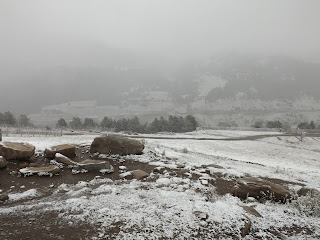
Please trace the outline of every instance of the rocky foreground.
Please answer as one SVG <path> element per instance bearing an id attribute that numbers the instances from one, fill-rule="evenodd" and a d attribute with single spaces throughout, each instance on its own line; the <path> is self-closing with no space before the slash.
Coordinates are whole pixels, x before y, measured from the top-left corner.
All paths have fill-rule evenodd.
<path id="1" fill-rule="evenodd" d="M 276 211 L 283 211 L 283 204 L 290 204 L 313 194 L 318 194 L 315 190 L 306 188 L 301 185 L 298 194 L 285 187 L 288 182 L 275 179 L 248 177 L 230 179 L 219 171 L 222 167 L 214 164 L 197 167 L 189 167 L 175 159 L 166 157 L 164 153 L 152 151 L 144 152 L 145 146 L 140 141 L 113 135 L 95 138 L 90 146 L 76 146 L 67 144 L 54 146 L 49 146 L 44 152 L 35 152 L 35 147 L 29 144 L 6 142 L 0 144 L 0 201 L 2 224 L 0 228 L 0 236 L 6 239 L 21 239 L 26 237 L 32 239 L 41 239 L 45 236 L 50 239 L 66 238 L 75 239 L 134 239 L 179 239 L 247 238 L 249 239 L 280 238 L 284 236 L 314 236 L 317 228 L 307 223 L 293 224 L 273 226 L 274 221 L 269 219 L 264 206 L 273 206 Z M 151 161 L 146 163 L 135 160 L 132 154 L 146 154 Z M 41 210 L 41 217 L 31 209 L 38 209 L 33 201 L 41 201 L 46 207 Z M 228 210 L 228 202 L 230 202 L 230 211 L 221 215 L 221 209 L 216 206 L 219 202 Z M 259 222 L 271 221 L 266 229 L 259 229 Z M 33 206 L 26 209 L 24 213 L 13 210 L 19 206 Z M 158 225 L 165 220 L 172 221 L 173 229 L 166 224 Z M 177 208 L 175 217 L 166 217 L 166 214 L 172 214 L 172 208 Z M 112 208 L 117 204 L 121 207 L 116 214 Z M 180 204 L 184 201 L 185 209 L 175 205 L 175 201 Z M 104 199 L 108 199 L 116 202 L 103 204 Z M 65 201 L 65 205 L 59 205 L 58 201 Z M 133 216 L 136 210 L 138 220 Z M 221 217 L 215 220 L 214 214 Z M 32 222 L 43 225 L 35 226 Z M 18 221 L 25 218 L 29 221 Z M 101 211 L 106 205 L 108 209 Z M 222 219 L 226 213 L 228 218 Z M 93 206 L 99 208 L 94 211 Z M 91 201 L 92 207 L 88 209 Z M 145 208 L 145 213 L 140 212 Z M 165 201 L 163 197 L 171 201 Z M 150 211 L 149 206 L 153 206 Z"/>

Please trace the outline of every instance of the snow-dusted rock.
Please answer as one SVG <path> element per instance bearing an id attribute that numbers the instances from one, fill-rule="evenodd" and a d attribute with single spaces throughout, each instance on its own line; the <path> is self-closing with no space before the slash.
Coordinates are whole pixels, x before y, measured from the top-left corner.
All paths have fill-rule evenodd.
<path id="1" fill-rule="evenodd" d="M 6 194 L 0 194 L 0 202 L 3 202 L 8 200 L 9 198 L 10 197 Z"/>
<path id="2" fill-rule="evenodd" d="M 9 142 L 2 142 L 4 143 L 0 143 L 0 156 L 2 156 L 7 160 L 28 160 L 34 155 L 35 151 L 35 147 L 32 145 L 27 143 Z"/>
<path id="3" fill-rule="evenodd" d="M 122 179 L 131 180 L 135 177 L 130 173 L 132 172 L 127 172 L 119 174 L 119 177 Z"/>
<path id="4" fill-rule="evenodd" d="M 138 180 L 145 178 L 149 176 L 149 174 L 142 170 L 132 170 L 134 171 L 130 171 L 130 172 L 134 177 L 135 178 Z"/>
<path id="5" fill-rule="evenodd" d="M 7 162 L 5 158 L 2 156 L 0 156 L 0 169 L 3 168 L 5 168 L 7 166 Z"/>
<path id="6" fill-rule="evenodd" d="M 255 209 L 253 207 L 247 206 L 241 206 L 246 212 L 254 216 L 258 217 L 262 217 L 260 213 Z"/>
<path id="7" fill-rule="evenodd" d="M 305 196 L 309 193 L 319 192 L 315 189 L 311 188 L 310 188 L 303 186 L 305 187 L 300 188 L 298 192 L 297 193 L 299 197 L 304 196 Z"/>
<path id="8" fill-rule="evenodd" d="M 105 168 L 106 166 L 106 161 L 102 160 L 94 160 L 89 159 L 82 161 L 78 163 L 78 166 L 89 171 L 95 170 L 96 171 L 100 171 L 100 170 Z"/>
<path id="9" fill-rule="evenodd" d="M 154 173 L 164 174 L 163 173 L 165 169 L 164 167 L 155 167 L 153 170 Z"/>
<path id="10" fill-rule="evenodd" d="M 55 158 L 56 153 L 59 153 L 67 157 L 72 158 L 76 156 L 75 150 L 76 150 L 75 146 L 68 144 L 64 144 L 60 145 L 53 146 L 50 148 L 46 148 L 44 152 L 45 157 L 51 159 Z"/>
<path id="11" fill-rule="evenodd" d="M 172 183 L 171 179 L 164 177 L 162 178 L 160 178 L 156 180 L 156 184 L 161 187 L 164 186 L 168 186 Z"/>
<path id="12" fill-rule="evenodd" d="M 64 164 L 73 166 L 77 165 L 77 162 L 73 161 L 69 158 L 59 153 L 56 153 L 55 155 L 55 159 L 56 161 Z"/>
<path id="13" fill-rule="evenodd" d="M 52 165 L 44 167 L 28 167 L 20 169 L 20 173 L 24 174 L 25 175 L 30 175 L 37 174 L 41 176 L 44 175 L 58 174 L 60 172 L 60 168 L 56 166 Z"/>
<path id="14" fill-rule="evenodd" d="M 194 211 L 193 214 L 198 218 L 202 220 L 205 220 L 209 218 L 207 217 L 209 217 L 207 213 L 199 211 Z"/>
<path id="15" fill-rule="evenodd" d="M 185 166 L 185 164 L 181 163 L 176 163 L 177 168 L 184 168 Z"/>
<path id="16" fill-rule="evenodd" d="M 246 199 L 248 197 L 253 197 L 257 199 L 267 199 L 279 201 L 284 203 L 285 202 L 292 197 L 289 191 L 282 186 L 277 184 L 272 183 L 268 181 L 258 178 L 250 177 L 246 177 L 248 178 L 242 178 L 238 179 L 235 185 L 232 190 L 233 195 L 242 199 Z"/>
<path id="17" fill-rule="evenodd" d="M 121 136 L 115 135 L 107 135 L 107 136 L 95 138 L 91 145 L 90 150 L 91 153 L 113 154 L 125 155 L 136 154 L 142 154 L 144 147 L 144 145 L 139 141 Z"/>
<path id="18" fill-rule="evenodd" d="M 252 223 L 249 217 L 245 215 L 242 216 L 244 216 L 244 220 L 245 222 L 243 228 L 241 230 L 241 236 L 244 237 L 249 234 L 251 227 Z"/>

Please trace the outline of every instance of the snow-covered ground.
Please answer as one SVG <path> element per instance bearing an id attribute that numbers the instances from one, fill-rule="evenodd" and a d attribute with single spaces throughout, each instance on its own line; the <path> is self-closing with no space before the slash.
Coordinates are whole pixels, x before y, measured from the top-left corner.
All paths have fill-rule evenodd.
<path id="1" fill-rule="evenodd" d="M 32 215 L 34 207 L 38 211 L 60 211 L 59 218 L 66 220 L 70 225 L 84 222 L 97 226 L 97 234 L 94 239 L 105 239 L 107 234 L 116 226 L 120 225 L 120 232 L 112 236 L 113 239 L 192 239 L 241 238 L 241 229 L 247 221 L 243 214 L 249 215 L 240 207 L 247 204 L 228 194 L 223 196 L 216 195 L 214 187 L 209 188 L 194 180 L 187 178 L 162 176 L 155 182 L 141 182 L 135 180 L 121 183 L 107 179 L 94 179 L 89 182 L 80 182 L 75 185 L 60 184 L 51 196 L 40 199 L 35 199 L 23 205 L 0 208 L 0 215 L 23 210 L 26 215 Z M 310 187 L 320 190 L 320 139 L 307 137 L 302 141 L 295 137 L 282 136 L 265 138 L 258 140 L 222 141 L 183 139 L 145 139 L 145 154 L 138 156 L 130 156 L 138 161 L 145 162 L 158 166 L 176 167 L 175 163 L 184 163 L 187 170 L 203 165 L 216 164 L 224 167 L 213 171 L 224 173 L 227 177 L 256 176 L 275 178 L 305 184 Z M 285 236 L 292 233 L 291 229 L 297 227 L 309 229 L 309 234 L 315 239 L 320 236 L 320 217 L 307 215 L 296 207 L 297 203 L 293 202 L 288 204 L 266 203 L 254 203 L 256 210 L 262 215 L 262 219 L 249 214 L 252 223 L 251 232 L 245 239 L 276 239 L 280 236 L 270 230 L 275 229 Z M 46 137 L 34 138 L 4 137 L 3 141 L 12 141 L 27 142 L 35 145 L 38 150 L 42 150 L 46 147 L 62 143 L 79 144 L 90 144 L 95 136 L 83 136 Z M 269 134 L 273 133 L 254 132 L 208 131 L 210 130 L 184 134 L 175 134 L 174 137 L 233 137 Z M 33 196 L 42 196 L 36 189 L 25 193 L 12 195 L 12 201 L 27 199 L 28 193 Z M 294 239 L 305 238 L 306 231 L 294 234 Z M 297 191 L 300 186 L 288 185 L 291 191 Z"/>
<path id="2" fill-rule="evenodd" d="M 259 176 L 273 178 L 279 178 L 285 180 L 303 183 L 311 187 L 320 189 L 320 138 L 306 138 L 302 141 L 295 137 L 284 137 L 273 137 L 250 141 L 246 140 L 240 141 L 182 140 L 154 139 L 147 139 L 147 146 L 150 148 L 157 148 L 159 152 L 165 151 L 166 156 L 173 157 L 190 166 L 194 165 L 198 166 L 202 165 L 217 164 L 225 167 L 224 172 L 241 176 L 245 174 L 249 174 L 253 176 Z M 181 153 L 186 148 L 188 153 Z"/>

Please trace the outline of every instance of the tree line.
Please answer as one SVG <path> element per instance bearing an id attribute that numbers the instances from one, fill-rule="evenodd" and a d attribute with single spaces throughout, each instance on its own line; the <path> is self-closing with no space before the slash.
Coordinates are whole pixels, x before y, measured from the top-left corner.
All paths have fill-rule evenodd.
<path id="1" fill-rule="evenodd" d="M 117 120 L 108 117 L 104 117 L 100 124 L 96 123 L 92 118 L 85 118 L 83 122 L 79 117 L 74 117 L 69 124 L 62 117 L 57 121 L 56 128 L 65 128 L 69 127 L 72 129 L 87 129 L 100 128 L 103 130 L 111 130 L 117 132 L 124 131 L 128 131 L 140 133 L 146 133 L 169 132 L 187 132 L 196 130 L 198 124 L 194 116 L 188 114 L 186 117 L 178 116 L 174 116 L 170 115 L 167 120 L 164 117 L 156 118 L 150 123 L 146 123 L 142 124 L 137 116 L 130 119 L 124 118 Z"/>
<path id="2" fill-rule="evenodd" d="M 268 121 L 265 123 L 262 121 L 256 121 L 253 126 L 255 128 L 265 128 L 263 127 L 270 128 L 276 128 L 280 129 L 282 128 L 286 128 L 290 127 L 286 125 L 288 125 L 288 123 L 284 123 L 278 120 L 274 121 Z M 297 125 L 297 128 L 302 129 L 320 129 L 320 124 L 317 126 L 314 121 L 310 121 L 312 122 L 302 122 Z"/>
<path id="3" fill-rule="evenodd" d="M 32 127 L 34 126 L 26 115 L 22 114 L 18 117 L 18 120 L 14 115 L 14 114 L 9 111 L 2 113 L 0 111 L 0 126 L 4 126 L 17 127 L 15 126 L 24 127 Z"/>

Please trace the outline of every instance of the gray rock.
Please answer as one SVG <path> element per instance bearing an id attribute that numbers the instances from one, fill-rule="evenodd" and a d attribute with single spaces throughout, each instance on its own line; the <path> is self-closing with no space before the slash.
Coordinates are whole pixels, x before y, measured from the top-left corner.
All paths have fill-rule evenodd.
<path id="1" fill-rule="evenodd" d="M 135 178 L 138 180 L 140 180 L 149 176 L 149 174 L 142 170 L 132 170 L 134 171 L 130 171 L 130 172 L 134 177 Z"/>
<path id="2" fill-rule="evenodd" d="M 0 194 L 0 203 L 2 201 L 3 202 L 9 200 L 9 196 L 6 194 Z"/>
<path id="3" fill-rule="evenodd" d="M 235 185 L 232 190 L 233 195 L 242 199 L 246 199 L 248 197 L 253 197 L 257 199 L 264 199 L 273 200 L 284 203 L 289 199 L 292 197 L 290 192 L 282 186 L 280 185 L 269 182 L 269 181 L 258 178 L 250 177 L 246 177 L 248 178 L 242 178 L 238 179 Z"/>
<path id="4" fill-rule="evenodd" d="M 58 153 L 56 154 L 55 155 L 55 159 L 56 161 L 64 164 L 73 166 L 77 165 L 77 162 L 73 161 L 69 158 L 59 153 Z"/>
<path id="5" fill-rule="evenodd" d="M 185 166 L 185 164 L 181 163 L 176 163 L 177 168 L 184 168 Z"/>
<path id="6" fill-rule="evenodd" d="M 154 173 L 164 174 L 163 173 L 165 169 L 164 167 L 155 167 L 153 170 Z"/>
<path id="7" fill-rule="evenodd" d="M 106 162 L 103 160 L 94 160 L 88 159 L 83 161 L 82 161 L 78 163 L 78 166 L 86 170 L 91 171 L 100 171 L 101 169 L 105 169 L 106 165 Z"/>
<path id="8" fill-rule="evenodd" d="M 303 187 L 300 189 L 299 190 L 297 193 L 299 197 L 304 196 L 306 196 L 308 194 L 313 194 L 314 192 L 318 192 L 316 189 L 310 188 L 303 186 L 305 187 Z"/>
<path id="9" fill-rule="evenodd" d="M 121 136 L 115 135 L 107 135 L 107 136 L 95 138 L 91 145 L 90 150 L 91 153 L 110 154 L 126 155 L 135 154 L 142 154 L 144 147 L 144 145 L 139 141 Z"/>
<path id="10" fill-rule="evenodd" d="M 257 217 L 262 217 L 260 213 L 252 207 L 248 206 L 241 206 L 246 212 Z"/>
<path id="11" fill-rule="evenodd" d="M 68 144 L 64 144 L 60 145 L 52 146 L 51 148 L 45 149 L 44 154 L 45 157 L 51 159 L 55 158 L 55 154 L 58 153 L 59 153 L 65 156 L 70 158 L 74 158 L 76 155 L 76 150 L 75 146 Z"/>
<path id="12" fill-rule="evenodd" d="M 27 143 L 7 142 L 2 142 L 4 143 L 0 143 L 0 156 L 2 156 L 7 160 L 27 160 L 27 161 L 34 155 L 35 151 L 35 147 L 32 145 Z"/>
<path id="13" fill-rule="evenodd" d="M 0 169 L 5 168 L 7 166 L 7 162 L 5 158 L 2 156 L 0 156 Z"/>
<path id="14" fill-rule="evenodd" d="M 135 177 L 130 173 L 132 172 L 127 172 L 119 174 L 119 178 L 129 180 L 131 180 Z"/>
<path id="15" fill-rule="evenodd" d="M 244 237 L 249 234 L 251 227 L 252 223 L 249 217 L 245 215 L 243 215 L 245 218 L 245 223 L 242 229 L 241 230 L 241 236 Z"/>
<path id="16" fill-rule="evenodd" d="M 30 175 L 37 174 L 41 176 L 43 175 L 58 174 L 60 172 L 60 168 L 56 166 L 52 165 L 48 166 L 42 167 L 29 167 L 23 168 L 19 170 L 20 172 L 21 173 L 25 175 Z"/>

